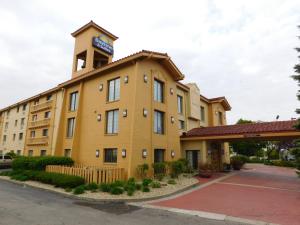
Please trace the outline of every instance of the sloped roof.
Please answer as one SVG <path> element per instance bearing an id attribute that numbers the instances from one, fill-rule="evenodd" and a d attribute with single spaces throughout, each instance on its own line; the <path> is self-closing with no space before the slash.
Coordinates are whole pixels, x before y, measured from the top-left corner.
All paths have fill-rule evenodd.
<path id="1" fill-rule="evenodd" d="M 287 121 L 279 121 L 267 122 L 257 123 L 245 124 L 227 125 L 223 126 L 207 127 L 195 128 L 182 135 L 181 137 L 202 137 L 213 136 L 236 135 L 256 134 L 265 133 L 271 133 L 282 132 L 297 131 L 294 127 L 297 122 L 297 120 L 291 120 Z"/>
<path id="2" fill-rule="evenodd" d="M 200 95 L 200 99 L 208 103 L 221 103 L 226 111 L 228 111 L 232 109 L 232 108 L 227 100 L 225 96 L 218 97 L 212 98 L 208 98 L 202 95 Z"/>

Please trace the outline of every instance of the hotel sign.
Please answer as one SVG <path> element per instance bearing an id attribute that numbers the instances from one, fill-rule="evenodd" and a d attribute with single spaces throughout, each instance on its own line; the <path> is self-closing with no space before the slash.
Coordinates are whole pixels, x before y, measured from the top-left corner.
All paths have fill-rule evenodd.
<path id="1" fill-rule="evenodd" d="M 97 48 L 111 55 L 113 55 L 114 52 L 113 47 L 110 43 L 110 41 L 106 36 L 102 35 L 98 36 L 100 37 L 93 37 L 92 41 L 92 45 L 96 48 Z"/>

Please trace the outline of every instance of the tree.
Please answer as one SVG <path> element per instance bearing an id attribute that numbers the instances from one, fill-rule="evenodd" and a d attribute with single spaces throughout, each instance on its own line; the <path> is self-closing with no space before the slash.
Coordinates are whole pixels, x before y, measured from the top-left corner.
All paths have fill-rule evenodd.
<path id="1" fill-rule="evenodd" d="M 234 152 L 238 153 L 237 154 L 249 156 L 257 156 L 259 157 L 261 153 L 260 150 L 266 146 L 266 142 L 262 141 L 250 140 L 246 140 L 248 141 L 239 141 L 231 142 L 230 144 Z M 244 119 L 242 119 L 242 118 L 238 120 L 236 124 L 244 124 L 255 123 L 255 122 L 250 120 Z"/>
<path id="2" fill-rule="evenodd" d="M 297 141 L 296 142 L 296 146 L 293 150 L 293 152 L 297 159 L 297 166 L 300 171 L 300 140 L 299 140 Z M 300 62 L 294 66 L 294 69 L 295 73 L 292 77 L 298 84 L 299 87 L 300 85 Z M 300 130 L 300 118 L 298 118 L 298 121 L 295 127 L 299 130 Z M 300 90 L 298 90 L 297 97 L 300 102 Z M 300 48 L 298 47 L 296 47 L 295 50 L 300 54 Z M 298 107 L 296 110 L 297 115 L 298 114 L 300 114 L 300 110 Z M 300 59 L 300 55 L 297 57 Z M 300 26 L 297 27 L 300 29 Z M 297 37 L 300 39 L 300 36 Z"/>

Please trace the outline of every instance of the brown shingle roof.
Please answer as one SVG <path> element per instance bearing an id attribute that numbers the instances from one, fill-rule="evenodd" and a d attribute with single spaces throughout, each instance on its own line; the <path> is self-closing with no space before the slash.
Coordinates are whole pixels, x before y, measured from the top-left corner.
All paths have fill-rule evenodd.
<path id="1" fill-rule="evenodd" d="M 221 126 L 209 127 L 195 128 L 187 132 L 186 134 L 182 135 L 182 137 L 192 137 L 213 136 L 236 135 L 252 134 L 263 133 L 286 132 L 291 131 L 295 131 L 297 130 L 293 127 L 297 122 L 297 120 L 290 120 L 288 121 L 283 121 L 265 122 L 259 123 L 243 124 L 231 125 Z"/>

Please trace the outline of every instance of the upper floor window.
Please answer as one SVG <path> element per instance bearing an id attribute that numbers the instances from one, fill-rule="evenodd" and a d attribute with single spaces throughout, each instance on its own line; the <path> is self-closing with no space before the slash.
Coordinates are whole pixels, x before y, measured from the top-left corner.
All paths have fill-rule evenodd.
<path id="1" fill-rule="evenodd" d="M 179 95 L 177 97 L 178 113 L 182 114 L 183 112 L 183 97 Z"/>
<path id="2" fill-rule="evenodd" d="M 114 101 L 116 101 L 120 99 L 120 78 L 116 78 L 118 79 L 115 79 L 108 81 L 108 100 L 109 102 Z"/>
<path id="3" fill-rule="evenodd" d="M 218 115 L 219 125 L 223 125 L 223 113 L 222 112 L 218 112 Z"/>
<path id="4" fill-rule="evenodd" d="M 74 118 L 69 118 L 67 124 L 67 137 L 69 138 L 73 137 L 75 124 L 75 118 L 73 117 Z"/>
<path id="5" fill-rule="evenodd" d="M 47 95 L 46 97 L 46 101 L 50 101 L 52 99 L 52 95 Z"/>
<path id="6" fill-rule="evenodd" d="M 45 111 L 44 118 L 46 119 L 50 118 L 51 113 L 52 112 L 48 111 L 46 113 Z"/>
<path id="7" fill-rule="evenodd" d="M 48 137 L 48 129 L 43 129 L 42 134 L 44 137 Z"/>
<path id="8" fill-rule="evenodd" d="M 23 111 L 25 111 L 27 106 L 27 104 L 24 104 L 22 108 L 23 108 Z"/>
<path id="9" fill-rule="evenodd" d="M 21 118 L 21 126 L 24 126 L 25 122 L 25 118 Z"/>
<path id="10" fill-rule="evenodd" d="M 39 99 L 35 99 L 37 100 L 34 100 L 34 105 L 38 105 L 39 103 Z"/>
<path id="11" fill-rule="evenodd" d="M 22 140 L 23 138 L 23 133 L 19 133 L 19 140 Z"/>
<path id="12" fill-rule="evenodd" d="M 5 124 L 5 129 L 9 129 L 8 128 L 9 123 L 7 121 Z"/>
<path id="13" fill-rule="evenodd" d="M 17 113 L 19 113 L 19 111 L 20 107 L 18 105 L 17 109 Z"/>
<path id="14" fill-rule="evenodd" d="M 107 116 L 106 133 L 109 134 L 114 134 L 118 133 L 118 116 L 119 110 L 111 110 L 113 111 L 109 111 L 107 112 Z"/>
<path id="15" fill-rule="evenodd" d="M 154 80 L 154 100 L 159 102 L 163 102 L 163 82 L 157 81 L 159 80 Z"/>
<path id="16" fill-rule="evenodd" d="M 16 138 L 16 134 L 14 132 L 13 136 L 13 140 L 14 142 Z"/>
<path id="17" fill-rule="evenodd" d="M 184 130 L 185 128 L 185 122 L 183 120 L 179 120 L 179 129 Z"/>
<path id="18" fill-rule="evenodd" d="M 3 135 L 3 143 L 5 143 L 7 138 L 7 136 L 5 135 Z"/>
<path id="19" fill-rule="evenodd" d="M 201 115 L 201 121 L 205 121 L 205 109 L 202 105 L 200 108 L 200 113 L 201 113 L 200 117 Z"/>
<path id="20" fill-rule="evenodd" d="M 33 115 L 32 116 L 32 121 L 36 121 L 37 119 L 37 114 Z"/>
<path id="21" fill-rule="evenodd" d="M 154 114 L 154 132 L 158 134 L 164 134 L 164 113 L 159 111 L 156 111 L 155 109 Z"/>
<path id="22" fill-rule="evenodd" d="M 78 97 L 78 93 L 77 91 L 70 94 L 70 101 L 69 110 L 72 111 L 76 111 L 77 107 Z"/>
<path id="23" fill-rule="evenodd" d="M 15 125 L 14 123 L 15 127 L 16 127 L 18 123 L 18 120 L 15 120 Z"/>
<path id="24" fill-rule="evenodd" d="M 35 137 L 35 131 L 34 130 L 30 132 L 30 137 L 33 138 Z"/>

